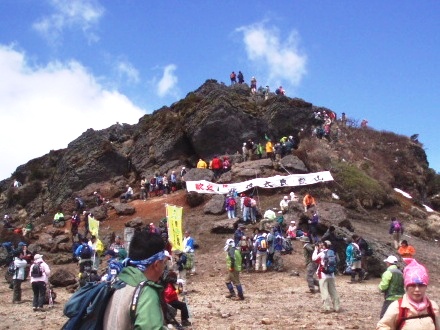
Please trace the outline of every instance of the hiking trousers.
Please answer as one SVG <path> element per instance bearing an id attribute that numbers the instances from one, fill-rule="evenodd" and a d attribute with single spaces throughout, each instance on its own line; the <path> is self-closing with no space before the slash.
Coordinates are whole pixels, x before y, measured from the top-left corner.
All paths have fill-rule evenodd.
<path id="1" fill-rule="evenodd" d="M 318 264 L 314 262 L 311 262 L 307 264 L 306 271 L 306 278 L 308 286 L 310 290 L 315 290 L 315 286 L 318 286 L 319 288 L 319 282 L 314 276 L 318 267 Z"/>
<path id="2" fill-rule="evenodd" d="M 33 307 L 38 308 L 36 307 L 42 308 L 44 304 L 45 300 L 46 288 L 46 283 L 43 281 L 39 281 L 35 282 L 32 282 L 33 300 Z"/>
<path id="3" fill-rule="evenodd" d="M 188 310 L 186 303 L 183 302 L 178 300 L 176 300 L 169 303 L 172 307 L 181 311 L 181 320 L 187 320 L 189 319 L 189 315 Z"/>
<path id="4" fill-rule="evenodd" d="M 259 252 L 259 250 L 256 254 L 256 258 L 255 269 L 257 272 L 262 266 L 262 270 L 265 271 L 266 271 L 267 267 L 267 252 Z"/>
<path id="5" fill-rule="evenodd" d="M 328 311 L 334 310 L 339 312 L 340 306 L 339 296 L 336 290 L 335 283 L 335 278 L 321 278 L 319 281 L 319 285 L 321 293 L 321 298 L 323 302 L 323 310 Z"/>
<path id="6" fill-rule="evenodd" d="M 22 293 L 21 285 L 23 281 L 24 280 L 17 279 L 13 279 L 13 302 L 17 302 L 21 301 L 21 297 Z"/>

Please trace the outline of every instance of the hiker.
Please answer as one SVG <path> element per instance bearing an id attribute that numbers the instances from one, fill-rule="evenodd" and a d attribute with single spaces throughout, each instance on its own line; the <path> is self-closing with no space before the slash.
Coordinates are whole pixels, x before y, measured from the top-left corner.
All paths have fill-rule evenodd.
<path id="1" fill-rule="evenodd" d="M 289 237 L 291 239 L 296 239 L 296 234 L 297 228 L 296 223 L 293 219 L 291 222 L 290 220 L 290 224 L 286 232 L 287 237 Z"/>
<path id="2" fill-rule="evenodd" d="M 262 142 L 258 142 L 256 146 L 256 154 L 258 158 L 258 159 L 262 159 L 263 154 L 264 150 L 264 148 L 262 144 L 260 143 Z"/>
<path id="3" fill-rule="evenodd" d="M 84 234 L 83 236 L 85 239 L 90 232 L 89 229 L 89 216 L 91 216 L 91 213 L 86 211 L 83 212 L 84 219 L 83 217 L 84 227 Z"/>
<path id="4" fill-rule="evenodd" d="M 240 251 L 242 260 L 244 263 L 246 268 L 246 272 L 249 272 L 252 266 L 251 253 L 253 247 L 251 238 L 247 237 L 248 236 L 243 235 L 240 240 L 237 247 Z"/>
<path id="5" fill-rule="evenodd" d="M 350 271 L 351 279 L 350 284 L 356 283 L 356 274 L 358 274 L 358 283 L 362 282 L 364 277 L 364 272 L 361 265 L 361 252 L 359 247 L 357 243 L 352 240 L 351 238 L 347 238 L 346 256 L 346 260 L 347 270 L 349 267 Z"/>
<path id="6" fill-rule="evenodd" d="M 235 247 L 233 239 L 227 239 L 226 244 L 224 248 L 226 255 L 227 262 L 226 262 L 228 273 L 225 279 L 226 285 L 230 293 L 225 298 L 231 298 L 234 300 L 244 300 L 243 290 L 241 285 L 239 276 L 242 268 L 242 263 L 241 254 L 239 250 Z M 234 285 L 237 291 L 237 296 L 234 290 Z"/>
<path id="7" fill-rule="evenodd" d="M 101 276 L 101 281 L 104 282 L 112 282 L 117 276 L 120 272 L 122 270 L 123 266 L 120 262 L 117 254 L 112 250 L 108 250 L 104 253 L 103 257 L 104 257 L 107 264 L 107 268 L 105 273 Z"/>
<path id="8" fill-rule="evenodd" d="M 303 253 L 305 261 L 306 269 L 306 278 L 309 289 L 309 293 L 315 294 L 315 293 L 319 292 L 319 282 L 314 276 L 318 268 L 318 263 L 312 260 L 312 256 L 314 251 L 314 246 L 310 243 L 310 239 L 306 236 L 301 236 L 300 241 L 304 243 L 303 248 Z M 318 289 L 314 288 L 318 286 Z"/>
<path id="9" fill-rule="evenodd" d="M 232 71 L 231 75 L 230 73 L 231 86 L 237 83 L 236 79 L 236 75 L 234 71 Z"/>
<path id="10" fill-rule="evenodd" d="M 238 80 L 239 85 L 240 84 L 243 84 L 244 82 L 244 77 L 241 71 L 240 70 L 237 76 Z"/>
<path id="11" fill-rule="evenodd" d="M 401 256 L 403 258 L 414 258 L 415 252 L 415 250 L 413 246 L 409 245 L 408 244 L 407 240 L 402 240 L 401 244 L 398 250 L 398 252 Z"/>
<path id="12" fill-rule="evenodd" d="M 440 324 L 439 313 L 439 308 L 436 302 L 429 299 L 426 293 L 429 282 L 429 276 L 426 268 L 414 259 L 409 259 L 410 263 L 405 267 L 403 273 L 405 292 L 402 298 L 391 303 L 384 315 L 377 324 L 376 330 L 400 329 L 423 330 L 437 330 Z"/>
<path id="13" fill-rule="evenodd" d="M 267 268 L 267 250 L 268 246 L 267 239 L 267 234 L 262 232 L 263 231 L 259 231 L 255 240 L 254 247 L 255 263 L 255 271 L 259 271 L 261 266 L 263 272 L 266 272 Z"/>
<path id="14" fill-rule="evenodd" d="M 256 93 L 257 85 L 257 81 L 255 77 L 253 76 L 251 79 L 250 83 L 251 93 L 254 94 Z"/>
<path id="15" fill-rule="evenodd" d="M 280 204 L 280 208 L 284 215 L 288 210 L 289 208 L 289 198 L 288 196 L 284 196 L 282 200 L 281 199 L 279 206 Z"/>
<path id="16" fill-rule="evenodd" d="M 94 194 L 96 206 L 99 206 L 103 204 L 104 203 L 104 199 L 103 196 L 96 191 L 92 194 Z"/>
<path id="17" fill-rule="evenodd" d="M 223 167 L 222 172 L 225 173 L 231 170 L 231 162 L 228 156 L 224 156 L 223 159 Z"/>
<path id="18" fill-rule="evenodd" d="M 177 189 L 177 176 L 175 171 L 172 171 L 170 175 L 170 179 L 169 182 L 170 180 L 171 193 L 174 193 Z"/>
<path id="19" fill-rule="evenodd" d="M 244 195 L 242 198 L 243 204 L 243 214 L 242 212 L 243 218 L 243 222 L 247 223 L 247 222 L 251 220 L 251 197 L 249 196 Z"/>
<path id="20" fill-rule="evenodd" d="M 183 241 L 184 250 L 183 251 L 186 255 L 187 256 L 186 269 L 190 271 L 190 275 L 194 275 L 195 273 L 195 251 L 194 240 L 191 236 L 190 230 L 186 230 L 184 234 L 185 237 Z"/>
<path id="21" fill-rule="evenodd" d="M 14 252 L 14 261 L 15 270 L 14 274 L 12 278 L 13 297 L 12 302 L 14 304 L 18 304 L 22 303 L 21 298 L 22 294 L 21 283 L 25 280 L 26 276 L 25 272 L 27 264 L 26 260 L 24 260 L 24 256 L 23 251 L 20 249 Z"/>
<path id="22" fill-rule="evenodd" d="M 272 160 L 273 161 L 275 160 L 274 149 L 274 147 L 272 141 L 269 139 L 266 143 L 265 150 L 266 148 L 266 157 Z"/>
<path id="23" fill-rule="evenodd" d="M 45 263 L 43 259 L 43 255 L 37 253 L 34 257 L 34 262 L 30 269 L 29 273 L 33 294 L 33 301 L 32 305 L 33 307 L 33 311 L 43 311 L 43 306 L 45 302 L 46 288 L 50 274 L 50 269 L 46 262 Z"/>
<path id="24" fill-rule="evenodd" d="M 163 186 L 164 194 L 167 195 L 170 193 L 170 187 L 168 178 L 166 174 L 164 174 L 162 178 L 162 182 Z"/>
<path id="25" fill-rule="evenodd" d="M 141 179 L 140 185 L 141 191 L 140 197 L 144 202 L 147 198 L 147 191 L 148 187 L 147 186 L 148 182 L 145 177 L 144 175 Z"/>
<path id="26" fill-rule="evenodd" d="M 53 221 L 53 226 L 56 227 L 64 227 L 65 225 L 65 220 L 64 215 L 60 209 L 55 215 Z"/>
<path id="27" fill-rule="evenodd" d="M 312 257 L 312 261 L 319 261 L 317 273 L 319 280 L 319 287 L 321 294 L 321 298 L 323 302 L 323 308 L 322 313 L 329 313 L 333 311 L 337 313 L 340 311 L 340 305 L 339 296 L 336 290 L 335 283 L 335 279 L 334 270 L 336 266 L 336 259 L 333 252 L 333 257 L 334 258 L 330 259 L 330 254 L 332 250 L 329 249 L 331 242 L 327 241 L 324 241 L 321 251 L 316 245 Z M 334 269 L 331 268 L 332 265 Z"/>
<path id="28" fill-rule="evenodd" d="M 283 249 L 283 238 L 281 232 L 280 232 L 274 228 L 273 231 L 273 237 L 274 235 L 273 244 L 273 248 L 274 252 L 273 257 L 273 269 L 276 271 L 280 272 L 284 271 L 284 265 L 282 255 L 281 253 Z"/>
<path id="29" fill-rule="evenodd" d="M 299 200 L 298 196 L 296 196 L 294 192 L 290 192 L 290 201 L 294 202 L 298 202 Z"/>
<path id="30" fill-rule="evenodd" d="M 91 267 L 93 263 L 92 260 L 92 256 L 93 252 L 91 248 L 88 243 L 88 239 L 84 236 L 81 244 L 76 250 L 74 254 L 79 259 L 78 263 L 79 265 L 79 269 L 80 273 L 84 273 L 85 267 Z"/>
<path id="31" fill-rule="evenodd" d="M 310 193 L 311 192 L 307 192 L 303 199 L 304 212 L 306 212 L 310 209 L 312 208 L 316 208 L 316 202 L 314 198 Z"/>
<path id="32" fill-rule="evenodd" d="M 191 326 L 192 323 L 189 320 L 189 314 L 186 302 L 179 301 L 178 294 L 179 290 L 175 286 L 178 281 L 176 272 L 170 271 L 167 275 L 164 280 L 164 284 L 165 288 L 163 293 L 165 302 L 170 305 L 174 308 L 181 311 L 181 323 L 182 327 Z"/>
<path id="33" fill-rule="evenodd" d="M 310 217 L 308 221 L 309 232 L 309 236 L 311 239 L 312 243 L 317 243 L 319 240 L 318 235 L 318 231 L 319 217 L 316 211 L 312 211 L 311 213 L 310 211 Z"/>
<path id="34" fill-rule="evenodd" d="M 222 173 L 223 166 L 222 162 L 218 156 L 216 155 L 215 155 L 211 162 L 211 167 L 214 173 L 214 179 L 218 179 Z"/>
<path id="35" fill-rule="evenodd" d="M 74 211 L 74 212 L 71 218 L 71 231 L 72 237 L 78 233 L 78 228 L 81 222 L 80 217 L 77 211 Z"/>
<path id="36" fill-rule="evenodd" d="M 168 329 L 164 324 L 164 318 L 161 306 L 161 296 L 162 286 L 157 283 L 163 274 L 169 255 L 164 249 L 165 245 L 163 239 L 158 235 L 142 231 L 134 232 L 129 249 L 129 256 L 126 265 L 119 274 L 118 278 L 127 285 L 115 291 L 108 303 L 105 312 L 103 322 L 103 329 Z M 139 295 L 133 322 L 130 316 L 131 302 L 136 286 L 143 281 L 147 281 Z"/>
<path id="37" fill-rule="evenodd" d="M 264 90 L 264 100 L 267 100 L 269 97 L 270 92 L 270 88 L 267 84 Z"/>
<path id="38" fill-rule="evenodd" d="M 368 120 L 364 119 L 361 121 L 361 128 L 367 128 L 368 122 Z"/>
<path id="39" fill-rule="evenodd" d="M 16 188 L 20 188 L 22 185 L 22 183 L 16 179 L 15 179 L 13 183 L 13 187 Z"/>
<path id="40" fill-rule="evenodd" d="M 355 234 L 353 234 L 351 238 L 353 242 L 357 244 L 361 253 L 361 267 L 363 271 L 364 276 L 363 276 L 362 280 L 366 280 L 368 276 L 368 270 L 367 265 L 368 257 L 367 253 L 368 247 L 368 243 L 362 237 Z"/>
<path id="41" fill-rule="evenodd" d="M 120 202 L 128 202 L 129 198 L 131 200 L 133 197 L 133 190 L 130 185 L 127 184 L 126 187 L 126 192 L 121 195 L 120 198 Z"/>
<path id="42" fill-rule="evenodd" d="M 397 266 L 398 261 L 396 257 L 391 255 L 387 257 L 384 261 L 387 267 L 386 271 L 382 274 L 381 281 L 379 285 L 379 289 L 384 295 L 384 302 L 381 311 L 380 315 L 380 319 L 383 317 L 388 308 L 391 303 L 403 297 L 405 292 L 404 288 L 404 284 L 403 273 Z"/>
<path id="43" fill-rule="evenodd" d="M 401 237 L 404 231 L 403 225 L 402 224 L 396 217 L 392 217 L 390 226 L 389 230 L 389 234 L 392 236 L 394 247 L 396 250 L 400 247 Z"/>
<path id="44" fill-rule="evenodd" d="M 343 112 L 341 118 L 341 123 L 342 127 L 346 127 L 347 119 L 345 112 Z"/>
<path id="45" fill-rule="evenodd" d="M 207 169 L 208 167 L 206 162 L 201 158 L 200 158 L 198 162 L 196 167 L 200 169 Z"/>
<path id="46" fill-rule="evenodd" d="M 234 243 L 236 247 L 239 247 L 240 240 L 241 240 L 244 235 L 245 237 L 244 229 L 245 231 L 245 226 L 242 224 L 240 224 L 234 233 Z"/>
<path id="47" fill-rule="evenodd" d="M 256 223 L 257 215 L 258 214 L 257 203 L 256 199 L 252 196 L 254 195 L 250 195 L 250 221 L 254 224 Z"/>
<path id="48" fill-rule="evenodd" d="M 246 147 L 247 159 L 249 161 L 251 161 L 253 156 L 254 145 L 254 141 L 253 143 L 252 139 L 248 139 L 245 146 Z"/>
<path id="49" fill-rule="evenodd" d="M 75 209 L 77 212 L 81 212 L 83 211 L 85 207 L 85 203 L 84 202 L 80 197 L 76 197 L 75 200 Z"/>
<path id="50" fill-rule="evenodd" d="M 182 251 L 178 249 L 174 251 L 174 260 L 175 264 L 174 269 L 177 270 L 178 274 L 178 279 L 182 280 L 181 281 L 182 286 L 182 290 L 185 294 L 186 292 L 186 287 L 185 289 L 186 281 L 186 265 L 187 259 L 186 254 Z"/>
<path id="51" fill-rule="evenodd" d="M 124 243 L 122 241 L 121 237 L 118 235 L 116 235 L 113 243 L 110 245 L 109 250 L 110 250 L 114 251 L 117 257 L 121 260 L 125 259 L 127 256 L 127 254 Z"/>
<path id="52" fill-rule="evenodd" d="M 185 176 L 187 172 L 186 167 L 182 167 L 180 173 L 180 181 L 183 189 L 187 188 L 186 187 L 186 184 L 184 176 Z"/>

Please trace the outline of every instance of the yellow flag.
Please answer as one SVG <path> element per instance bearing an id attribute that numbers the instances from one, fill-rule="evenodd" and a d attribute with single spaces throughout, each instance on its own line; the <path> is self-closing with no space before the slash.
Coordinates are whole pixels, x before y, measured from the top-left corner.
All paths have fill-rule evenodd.
<path id="1" fill-rule="evenodd" d="M 89 230 L 91 234 L 97 237 L 98 237 L 99 227 L 99 221 L 89 216 Z"/>
<path id="2" fill-rule="evenodd" d="M 183 242 L 182 219 L 183 209 L 184 208 L 172 205 L 167 205 L 166 208 L 167 219 L 168 229 L 169 240 L 172 244 L 173 250 L 183 250 Z"/>

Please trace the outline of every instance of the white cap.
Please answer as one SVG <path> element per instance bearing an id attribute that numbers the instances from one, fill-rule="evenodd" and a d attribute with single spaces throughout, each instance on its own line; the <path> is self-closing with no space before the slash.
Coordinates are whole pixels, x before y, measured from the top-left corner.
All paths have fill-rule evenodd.
<path id="1" fill-rule="evenodd" d="M 293 220 L 291 221 L 290 222 L 290 223 L 295 224 L 295 221 Z"/>
<path id="2" fill-rule="evenodd" d="M 397 257 L 390 255 L 392 256 L 388 256 L 387 259 L 386 259 L 383 261 L 391 264 L 396 264 L 398 261 Z"/>
<path id="3" fill-rule="evenodd" d="M 233 245 L 234 244 L 234 240 L 229 238 L 229 239 L 226 240 L 226 245 Z"/>
<path id="4" fill-rule="evenodd" d="M 288 196 L 284 196 L 284 199 L 288 199 Z"/>
<path id="5" fill-rule="evenodd" d="M 43 255 L 39 254 L 35 254 L 34 259 L 35 260 L 42 259 L 43 257 Z"/>

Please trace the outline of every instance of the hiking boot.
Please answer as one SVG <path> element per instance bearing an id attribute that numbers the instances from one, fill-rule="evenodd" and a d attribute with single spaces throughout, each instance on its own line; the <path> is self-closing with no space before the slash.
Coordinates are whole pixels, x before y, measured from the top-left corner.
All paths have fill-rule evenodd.
<path id="1" fill-rule="evenodd" d="M 225 297 L 230 299 L 236 297 L 236 294 L 234 293 L 230 293 L 225 296 Z"/>
<path id="2" fill-rule="evenodd" d="M 192 324 L 189 320 L 185 319 L 187 320 L 182 320 L 181 325 L 185 327 L 187 326 L 191 326 Z"/>
<path id="3" fill-rule="evenodd" d="M 233 299 L 231 300 L 237 301 L 244 300 L 244 296 L 235 296 L 231 298 Z"/>
<path id="4" fill-rule="evenodd" d="M 313 289 L 309 289 L 311 290 L 307 291 L 307 293 L 313 294 L 317 293 L 317 290 Z"/>
<path id="5" fill-rule="evenodd" d="M 33 311 L 36 312 L 37 311 L 37 307 L 33 307 Z"/>

